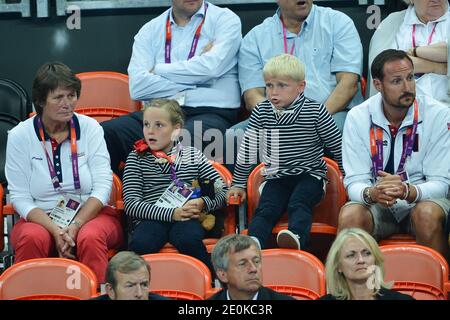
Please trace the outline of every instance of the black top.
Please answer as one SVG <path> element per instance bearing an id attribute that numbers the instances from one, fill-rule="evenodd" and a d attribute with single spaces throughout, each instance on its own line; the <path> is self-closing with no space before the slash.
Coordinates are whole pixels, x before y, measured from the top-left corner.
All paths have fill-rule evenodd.
<path id="1" fill-rule="evenodd" d="M 263 287 L 261 287 L 258 292 L 258 296 L 257 300 L 295 300 L 294 298 L 288 295 L 282 294 L 275 291 L 269 288 Z M 207 299 L 209 300 L 227 300 L 227 290 L 222 290 Z"/>
<path id="2" fill-rule="evenodd" d="M 415 300 L 412 296 L 401 293 L 394 290 L 387 289 L 381 288 L 376 296 L 376 300 Z M 337 300 L 336 297 L 330 294 L 328 294 L 319 298 L 318 300 Z"/>
<path id="3" fill-rule="evenodd" d="M 149 300 L 171 300 L 170 298 L 157 294 L 149 292 L 148 296 Z M 92 300 L 111 300 L 109 296 L 106 294 L 104 294 L 91 299 Z"/>

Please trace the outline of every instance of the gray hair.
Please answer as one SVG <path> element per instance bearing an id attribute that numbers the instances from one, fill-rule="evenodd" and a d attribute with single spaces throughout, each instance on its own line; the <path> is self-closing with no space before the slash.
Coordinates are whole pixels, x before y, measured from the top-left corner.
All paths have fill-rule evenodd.
<path id="1" fill-rule="evenodd" d="M 402 1 L 408 5 L 414 5 L 413 0 L 404 0 Z"/>
<path id="2" fill-rule="evenodd" d="M 229 265 L 229 254 L 234 253 L 240 252 L 249 248 L 253 246 L 257 249 L 260 256 L 261 256 L 261 252 L 257 243 L 250 237 L 245 235 L 237 234 L 233 234 L 224 237 L 220 239 L 214 247 L 211 256 L 212 263 L 215 271 L 219 270 L 227 270 Z"/>

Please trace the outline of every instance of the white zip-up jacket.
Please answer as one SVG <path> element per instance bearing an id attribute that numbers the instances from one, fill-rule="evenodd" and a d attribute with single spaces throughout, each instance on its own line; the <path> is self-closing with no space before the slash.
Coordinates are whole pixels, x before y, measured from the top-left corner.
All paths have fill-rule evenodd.
<path id="1" fill-rule="evenodd" d="M 414 150 L 410 158 L 406 160 L 405 169 L 409 176 L 409 182 L 417 187 L 419 196 L 417 200 L 447 198 L 450 184 L 450 109 L 441 103 L 427 96 L 416 96 L 419 106 L 419 119 L 417 131 L 418 137 L 418 149 Z M 370 146 L 370 140 L 371 116 L 374 123 L 383 129 L 383 168 L 386 167 L 390 155 L 391 145 L 391 134 L 389 128 L 389 122 L 382 111 L 382 98 L 380 92 L 350 111 L 345 122 L 342 147 L 345 176 L 344 183 L 348 193 L 350 200 L 363 202 L 362 193 L 365 188 L 373 186 L 375 181 L 372 175 L 372 164 Z M 407 127 L 412 125 L 414 108 L 411 106 L 398 131 L 394 149 L 394 169 L 397 170 L 403 149 L 403 136 L 406 132 Z"/>
<path id="2" fill-rule="evenodd" d="M 51 179 L 44 149 L 39 134 L 36 117 L 32 117 L 22 122 L 10 131 L 8 135 L 5 170 L 12 203 L 19 215 L 25 219 L 33 208 L 39 208 L 48 213 L 56 206 L 62 195 L 54 189 Z M 96 120 L 81 114 L 75 113 L 73 117 L 77 138 L 78 168 L 81 186 L 80 191 L 75 191 L 71 155 L 70 139 L 67 139 L 60 144 L 54 153 L 49 138 L 44 129 L 45 139 L 45 146 L 54 166 L 64 193 L 84 202 L 90 197 L 95 197 L 105 205 L 109 202 L 112 183 L 112 172 L 110 166 L 110 160 L 103 134 L 103 130 Z"/>

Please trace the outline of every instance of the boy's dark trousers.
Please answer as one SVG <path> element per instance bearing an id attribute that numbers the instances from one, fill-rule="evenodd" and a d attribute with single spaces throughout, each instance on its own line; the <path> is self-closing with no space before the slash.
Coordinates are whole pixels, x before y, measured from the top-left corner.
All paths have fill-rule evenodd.
<path id="1" fill-rule="evenodd" d="M 288 214 L 288 229 L 300 237 L 301 248 L 305 248 L 308 245 L 309 235 L 312 223 L 312 208 L 321 201 L 324 192 L 323 187 L 323 181 L 311 176 L 307 172 L 297 176 L 288 176 L 277 179 L 268 180 L 263 189 L 258 206 L 249 227 L 249 236 L 255 236 L 260 242 L 263 248 L 272 232 L 273 228 L 281 217 L 287 210 Z"/>

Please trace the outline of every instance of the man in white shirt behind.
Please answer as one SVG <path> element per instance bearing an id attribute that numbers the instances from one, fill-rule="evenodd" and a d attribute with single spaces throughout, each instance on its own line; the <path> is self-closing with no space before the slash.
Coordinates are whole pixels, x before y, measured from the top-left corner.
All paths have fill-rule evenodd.
<path id="1" fill-rule="evenodd" d="M 237 55 L 241 40 L 241 23 L 239 17 L 227 8 L 221 8 L 202 0 L 172 0 L 172 6 L 159 16 L 146 23 L 135 36 L 132 55 L 128 69 L 131 97 L 137 100 L 146 101 L 158 98 L 176 99 L 182 107 L 186 117 L 185 128 L 190 135 L 185 137 L 183 144 L 194 146 L 202 150 L 213 140 L 216 144 L 209 151 L 215 160 L 222 160 L 223 133 L 236 122 L 240 105 L 240 92 L 237 67 Z M 125 161 L 135 141 L 142 139 L 142 112 L 140 111 L 102 123 L 108 148 L 111 158 L 111 165 L 114 172 L 120 173 L 118 169 L 120 162 Z M 210 131 L 204 136 L 207 129 L 215 129 Z"/>

